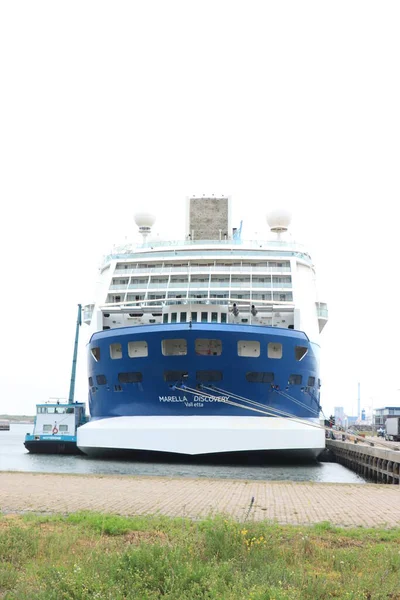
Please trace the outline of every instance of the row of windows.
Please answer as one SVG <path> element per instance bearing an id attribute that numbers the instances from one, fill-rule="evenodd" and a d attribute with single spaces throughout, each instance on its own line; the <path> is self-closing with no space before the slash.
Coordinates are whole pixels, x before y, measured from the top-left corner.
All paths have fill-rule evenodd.
<path id="1" fill-rule="evenodd" d="M 43 427 L 43 433 L 50 432 L 52 432 L 54 425 L 48 424 L 44 424 Z M 62 424 L 58 425 L 57 426 L 57 427 L 60 433 L 67 432 L 68 430 L 68 425 Z"/>
<path id="2" fill-rule="evenodd" d="M 212 312 L 210 313 L 205 311 L 200 313 L 200 319 L 198 319 L 198 312 L 190 312 L 190 319 L 193 323 L 200 322 L 205 323 L 209 322 L 213 323 L 218 323 L 218 312 Z M 179 322 L 183 323 L 187 322 L 187 312 L 179 312 Z M 178 312 L 172 312 L 170 322 L 173 323 L 178 323 Z M 221 323 L 227 323 L 227 313 L 221 313 Z M 163 313 L 163 323 L 168 323 L 168 313 Z M 211 320 L 209 321 L 209 315 L 211 316 Z"/>
<path id="3" fill-rule="evenodd" d="M 196 382 L 215 382 L 223 380 L 223 371 L 214 370 L 202 370 L 196 372 Z M 272 383 L 274 380 L 274 372 L 246 372 L 246 380 L 251 383 Z M 119 383 L 139 383 L 143 381 L 143 376 L 141 372 L 127 372 L 118 374 L 118 379 Z M 180 380 L 185 380 L 188 376 L 188 371 L 183 371 L 172 370 L 170 371 L 164 371 L 163 377 L 165 382 L 174 383 Z M 303 381 L 302 375 L 298 374 L 293 374 L 289 376 L 288 385 L 302 385 Z M 104 374 L 96 375 L 96 381 L 97 385 L 107 385 L 107 379 Z M 315 387 L 315 376 L 309 376 L 307 382 L 308 387 Z M 93 388 L 94 382 L 93 377 L 89 377 L 89 386 Z M 318 378 L 318 387 L 320 387 L 320 381 Z"/>
<path id="4" fill-rule="evenodd" d="M 195 351 L 197 355 L 207 355 L 220 356 L 222 353 L 222 341 L 218 339 L 195 339 Z M 167 339 L 161 341 L 161 349 L 164 356 L 188 355 L 187 339 Z M 241 357 L 259 357 L 261 353 L 261 346 L 259 341 L 247 340 L 241 340 L 237 342 L 237 355 Z M 128 355 L 129 358 L 140 358 L 148 356 L 148 346 L 146 341 L 132 341 L 127 343 Z M 269 342 L 267 346 L 267 357 L 273 359 L 281 359 L 283 355 L 283 347 L 281 343 L 275 342 Z M 117 342 L 109 345 L 110 358 L 114 360 L 123 358 L 123 349 L 121 343 Z M 295 360 L 301 361 L 308 352 L 308 348 L 303 346 L 295 346 L 294 351 Z M 92 347 L 91 352 L 93 357 L 98 363 L 100 360 L 101 353 L 99 347 Z"/>

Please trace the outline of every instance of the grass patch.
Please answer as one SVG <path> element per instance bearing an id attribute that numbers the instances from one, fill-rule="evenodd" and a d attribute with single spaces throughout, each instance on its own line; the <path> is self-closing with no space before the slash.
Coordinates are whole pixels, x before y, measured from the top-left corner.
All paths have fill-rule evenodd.
<path id="1" fill-rule="evenodd" d="M 182 600 L 212 599 L 235 600 L 310 600 L 336 598 L 359 600 L 400 600 L 400 530 L 358 529 L 342 529 L 323 523 L 310 527 L 281 526 L 265 522 L 243 524 L 221 517 L 195 522 L 188 519 L 171 519 L 164 517 L 126 517 L 88 513 L 77 513 L 67 516 L 38 517 L 33 515 L 9 518 L 0 517 L 0 598 L 7 600 L 128 600 L 132 599 L 153 600 L 160 598 Z"/>

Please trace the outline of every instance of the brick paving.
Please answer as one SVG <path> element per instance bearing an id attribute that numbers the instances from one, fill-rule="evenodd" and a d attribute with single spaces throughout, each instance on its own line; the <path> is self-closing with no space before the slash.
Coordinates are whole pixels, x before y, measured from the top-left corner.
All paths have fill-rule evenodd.
<path id="1" fill-rule="evenodd" d="M 255 500 L 248 519 L 267 520 L 283 524 L 310 524 L 326 521 L 338 526 L 391 527 L 400 526 L 400 486 L 377 484 L 346 484 L 256 481 L 216 479 L 199 479 L 156 477 L 71 475 L 5 472 L 0 472 L 0 513 L 60 513 L 64 514 L 85 510 L 124 515 L 166 515 L 176 517 L 202 518 L 211 515 L 224 514 L 239 520 L 244 520 L 253 496 Z"/>

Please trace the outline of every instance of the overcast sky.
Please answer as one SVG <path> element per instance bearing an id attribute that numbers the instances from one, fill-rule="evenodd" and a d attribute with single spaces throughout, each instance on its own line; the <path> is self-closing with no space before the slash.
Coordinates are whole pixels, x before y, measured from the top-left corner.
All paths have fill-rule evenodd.
<path id="1" fill-rule="evenodd" d="M 191 0 L 30 2 L 5 0 L 0 5 L 0 120 L 1 276 L 0 413 L 34 413 L 36 402 L 68 395 L 77 305 L 91 301 L 99 263 L 113 244 L 135 236 L 134 212 L 151 208 L 157 215 L 155 231 L 175 239 L 184 231 L 185 196 L 193 194 L 231 194 L 235 225 L 243 219 L 243 237 L 266 236 L 265 214 L 270 207 L 285 206 L 293 210 L 293 235 L 310 247 L 317 269 L 321 301 L 328 301 L 330 318 L 322 336 L 322 402 L 325 414 L 340 404 L 351 415 L 357 408 L 357 381 L 361 381 L 361 406 L 385 406 L 399 395 L 399 275 L 400 5 L 398 1 L 280 1 Z M 76 399 L 86 400 L 86 359 L 83 343 L 80 348 Z"/>

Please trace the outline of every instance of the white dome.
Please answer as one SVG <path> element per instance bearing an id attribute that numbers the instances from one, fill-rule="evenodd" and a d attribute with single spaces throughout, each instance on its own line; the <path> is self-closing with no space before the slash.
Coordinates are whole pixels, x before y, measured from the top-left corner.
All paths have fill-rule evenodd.
<path id="1" fill-rule="evenodd" d="M 282 208 L 270 210 L 267 214 L 267 221 L 271 231 L 278 232 L 283 232 L 287 230 L 291 222 L 291 215 L 290 211 Z"/>
<path id="2" fill-rule="evenodd" d="M 134 218 L 135 222 L 138 227 L 150 227 L 155 223 L 156 219 L 155 215 L 152 214 L 147 212 L 142 212 L 140 213 L 135 213 Z"/>

